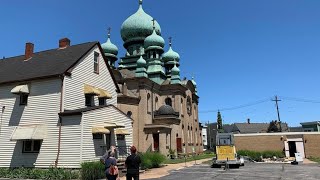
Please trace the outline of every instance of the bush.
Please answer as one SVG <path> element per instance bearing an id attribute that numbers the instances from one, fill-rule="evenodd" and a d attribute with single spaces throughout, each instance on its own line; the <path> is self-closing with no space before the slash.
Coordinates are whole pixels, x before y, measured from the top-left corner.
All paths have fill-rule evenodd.
<path id="1" fill-rule="evenodd" d="M 85 162 L 81 164 L 81 179 L 83 180 L 87 180 L 104 179 L 105 177 L 105 168 L 104 164 L 103 164 L 99 161 L 96 161 L 92 162 Z"/>
<path id="2" fill-rule="evenodd" d="M 283 152 L 281 151 L 260 151 L 262 152 L 258 151 L 244 150 L 241 150 L 237 151 L 237 154 L 241 156 L 247 156 L 251 158 L 253 160 L 257 161 L 261 161 L 261 157 L 266 158 L 271 158 L 275 156 L 278 158 L 283 158 L 284 156 Z"/>
<path id="3" fill-rule="evenodd" d="M 147 169 L 160 167 L 160 166 L 166 159 L 167 158 L 163 155 L 159 153 L 155 152 L 148 152 L 140 154 L 142 163 L 141 164 L 142 169 Z"/>
<path id="4" fill-rule="evenodd" d="M 27 168 L 0 168 L 0 178 L 8 178 L 12 179 L 16 178 L 23 179 L 45 179 L 50 180 L 57 179 L 61 180 L 66 179 L 78 179 L 79 177 L 79 172 L 76 170 L 67 169 L 61 168 L 54 168 L 52 167 L 48 169 Z"/>

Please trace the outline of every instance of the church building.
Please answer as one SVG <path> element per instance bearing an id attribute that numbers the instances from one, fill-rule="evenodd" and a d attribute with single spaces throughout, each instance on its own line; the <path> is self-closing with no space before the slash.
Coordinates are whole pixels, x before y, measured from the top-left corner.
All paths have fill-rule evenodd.
<path id="1" fill-rule="evenodd" d="M 176 155 L 185 153 L 189 154 L 202 152 L 203 150 L 201 129 L 199 125 L 198 108 L 199 97 L 197 94 L 197 86 L 194 80 L 181 79 L 180 74 L 180 55 L 172 49 L 171 37 L 169 40 L 169 50 L 164 50 L 165 42 L 161 36 L 162 32 L 159 23 L 144 11 L 142 5 L 142 0 L 140 0 L 138 10 L 124 21 L 121 27 L 121 36 L 126 53 L 120 59 L 116 68 L 118 49 L 116 45 L 112 44 L 109 30 L 107 42 L 102 44 L 102 48 L 115 77 L 117 83 L 120 88 L 117 98 L 117 107 L 133 119 L 133 144 L 137 147 L 139 152 L 156 151 L 165 154 L 174 152 Z"/>

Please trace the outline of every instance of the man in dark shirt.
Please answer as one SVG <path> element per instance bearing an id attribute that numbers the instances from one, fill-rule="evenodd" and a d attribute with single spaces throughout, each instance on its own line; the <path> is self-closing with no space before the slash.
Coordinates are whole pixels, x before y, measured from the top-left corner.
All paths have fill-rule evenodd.
<path id="1" fill-rule="evenodd" d="M 139 180 L 139 168 L 141 161 L 140 157 L 137 154 L 135 146 L 130 147 L 131 155 L 127 157 L 126 162 L 125 160 L 125 165 L 127 169 L 126 179 L 128 180 L 132 180 L 132 177 L 135 180 Z"/>

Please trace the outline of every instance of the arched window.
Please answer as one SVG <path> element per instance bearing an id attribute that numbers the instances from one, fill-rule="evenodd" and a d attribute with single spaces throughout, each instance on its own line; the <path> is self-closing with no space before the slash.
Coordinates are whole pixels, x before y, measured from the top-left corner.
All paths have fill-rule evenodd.
<path id="1" fill-rule="evenodd" d="M 188 96 L 187 99 L 187 112 L 190 116 L 192 113 L 192 105 L 190 96 Z"/>
<path id="2" fill-rule="evenodd" d="M 150 112 L 151 108 L 150 97 L 150 93 L 148 93 L 147 96 L 147 112 Z"/>
<path id="3" fill-rule="evenodd" d="M 153 58 L 156 58 L 156 52 L 154 50 L 153 54 Z"/>
<path id="4" fill-rule="evenodd" d="M 166 106 L 167 105 L 172 106 L 172 102 L 171 98 L 166 98 L 165 101 Z"/>
<path id="5" fill-rule="evenodd" d="M 180 109 L 180 114 L 183 115 L 184 114 L 183 111 L 183 98 L 181 98 Z"/>
<path id="6" fill-rule="evenodd" d="M 155 100 L 155 108 L 157 111 L 158 107 L 158 97 L 156 97 Z"/>

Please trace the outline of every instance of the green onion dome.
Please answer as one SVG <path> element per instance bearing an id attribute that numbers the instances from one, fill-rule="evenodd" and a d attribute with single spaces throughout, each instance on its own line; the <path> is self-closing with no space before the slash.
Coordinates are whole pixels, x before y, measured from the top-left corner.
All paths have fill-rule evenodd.
<path id="1" fill-rule="evenodd" d="M 124 21 L 121 27 L 121 36 L 125 44 L 134 41 L 142 41 L 153 32 L 153 26 L 151 22 L 152 22 L 153 18 L 149 15 L 145 13 L 142 7 L 142 3 L 140 0 L 139 10 L 138 8 L 137 12 L 132 15 Z M 156 21 L 155 24 L 155 30 L 158 35 L 161 35 L 161 30 L 160 26 Z"/>
<path id="2" fill-rule="evenodd" d="M 162 50 L 164 46 L 165 42 L 163 38 L 161 36 L 157 35 L 156 31 L 154 30 L 153 29 L 153 33 L 149 36 L 145 38 L 144 43 L 144 47 L 146 50 L 151 49 L 160 49 Z"/>
<path id="3" fill-rule="evenodd" d="M 178 53 L 172 50 L 171 44 L 170 47 L 168 51 L 162 55 L 162 59 L 165 63 L 171 61 L 177 61 L 177 63 L 179 63 L 180 57 Z"/>
<path id="4" fill-rule="evenodd" d="M 111 57 L 115 57 L 116 58 L 118 54 L 118 50 L 117 46 L 112 43 L 110 39 L 110 34 L 108 34 L 108 37 L 107 42 L 102 44 L 101 46 L 103 50 L 106 57 L 111 56 Z"/>
<path id="5" fill-rule="evenodd" d="M 180 70 L 176 65 L 175 63 L 174 66 L 171 70 L 171 74 L 174 75 L 180 75 Z"/>
<path id="6" fill-rule="evenodd" d="M 145 67 L 146 65 L 147 64 L 145 59 L 141 56 L 140 57 L 137 61 L 137 66 L 140 67 Z"/>

